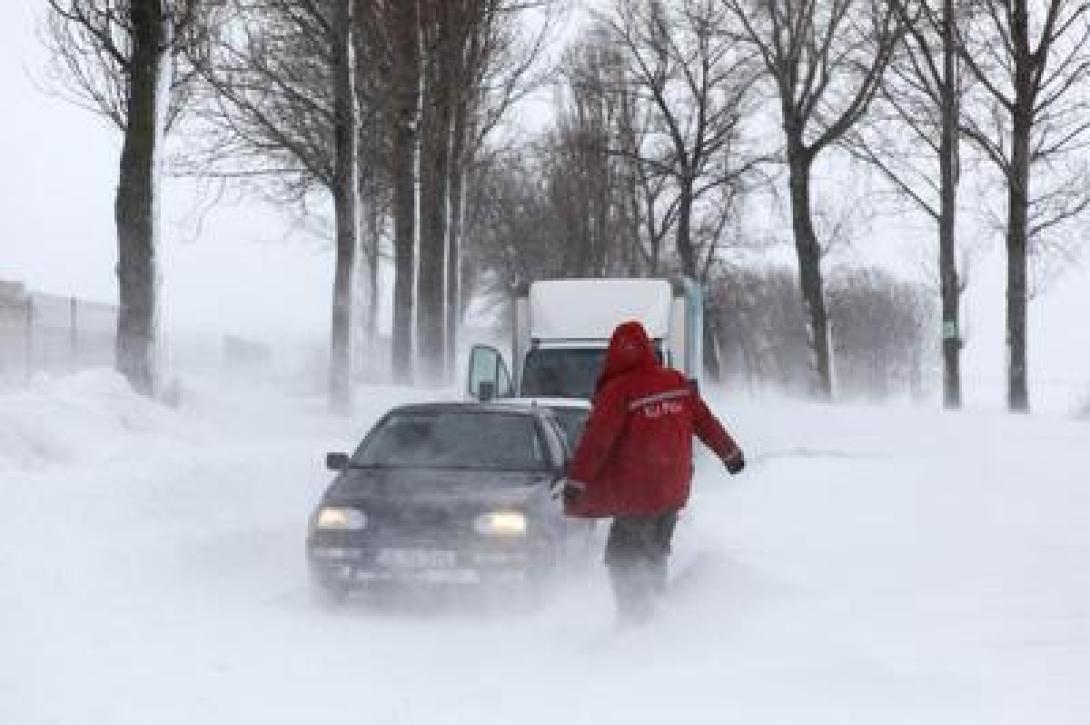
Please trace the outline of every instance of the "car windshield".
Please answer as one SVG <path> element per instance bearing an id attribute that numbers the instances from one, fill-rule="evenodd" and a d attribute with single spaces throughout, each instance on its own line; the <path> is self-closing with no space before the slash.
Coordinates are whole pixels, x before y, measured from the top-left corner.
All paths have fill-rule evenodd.
<path id="1" fill-rule="evenodd" d="M 545 470 L 548 465 L 548 458 L 533 418 L 529 415 L 494 412 L 456 410 L 394 413 L 385 418 L 354 454 L 352 463 L 357 466 L 472 469 L 487 470 Z"/>
<path id="2" fill-rule="evenodd" d="M 536 348 L 529 351 L 525 360 L 521 385 L 521 395 L 529 397 L 562 397 L 589 398 L 593 395 L 602 366 L 606 348 Z"/>

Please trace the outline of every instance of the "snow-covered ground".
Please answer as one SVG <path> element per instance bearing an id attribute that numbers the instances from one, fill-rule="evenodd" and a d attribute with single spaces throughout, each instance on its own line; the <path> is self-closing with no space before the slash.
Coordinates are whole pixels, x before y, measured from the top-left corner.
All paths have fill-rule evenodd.
<path id="1" fill-rule="evenodd" d="M 751 463 L 745 475 L 731 479 L 702 459 L 694 499 L 677 534 L 673 588 L 665 611 L 646 628 L 617 633 L 601 566 L 575 573 L 546 607 L 531 613 L 463 609 L 400 613 L 353 607 L 331 612 L 309 601 L 302 552 L 305 518 L 327 481 L 323 452 L 349 447 L 387 405 L 424 394 L 387 388 L 360 390 L 361 413 L 350 421 L 325 415 L 321 401 L 236 386 L 190 383 L 178 411 L 140 401 L 110 372 L 90 372 L 0 395 L 0 724 L 186 725 L 345 722 L 376 724 L 457 723 L 1090 723 L 1090 424 L 1056 417 L 812 406 L 771 401 L 713 401 L 747 449 Z"/>

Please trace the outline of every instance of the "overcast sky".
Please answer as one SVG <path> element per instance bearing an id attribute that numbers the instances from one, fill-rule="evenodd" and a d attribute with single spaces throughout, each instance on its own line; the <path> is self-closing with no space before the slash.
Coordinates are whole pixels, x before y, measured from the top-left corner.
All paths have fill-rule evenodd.
<path id="1" fill-rule="evenodd" d="M 0 278 L 18 279 L 39 290 L 116 302 L 116 243 L 112 214 L 121 134 L 94 115 L 47 94 L 40 88 L 46 56 L 36 31 L 42 0 L 14 0 L 13 16 L 0 27 L 0 83 L 6 100 L 0 149 L 5 171 L 0 174 L 3 242 L 0 252 Z M 163 205 L 162 266 L 165 325 L 188 327 L 195 326 L 267 337 L 281 330 L 290 335 L 322 338 L 327 328 L 333 262 L 327 246 L 311 238 L 289 237 L 291 219 L 262 203 L 226 204 L 202 214 L 191 185 L 169 180 Z"/>
<path id="2" fill-rule="evenodd" d="M 46 58 L 37 36 L 38 16 L 45 5 L 39 0 L 9 0 L 10 10 L 0 29 L 0 83 L 5 101 L 0 144 L 0 279 L 22 280 L 33 289 L 106 301 L 116 301 L 116 245 L 112 216 L 120 136 L 102 120 L 44 92 L 39 84 Z M 219 206 L 203 215 L 195 212 L 195 198 L 183 183 L 168 183 L 162 223 L 163 324 L 174 330 L 199 328 L 218 333 L 230 332 L 267 340 L 280 335 L 321 340 L 327 335 L 333 260 L 327 244 L 290 232 L 290 218 L 257 201 Z M 1090 275 L 1082 264 L 1068 270 L 1030 310 L 1031 395 L 1041 408 L 1068 408 L 1073 389 L 1090 390 Z M 1002 404 L 1003 344 L 1003 264 L 996 243 L 976 255 L 966 308 L 969 343 L 965 356 L 967 401 L 991 407 Z M 910 267 L 931 252 L 905 250 L 906 237 L 930 246 L 932 233 L 923 225 L 889 217 L 872 228 L 874 239 L 859 240 L 855 256 Z"/>

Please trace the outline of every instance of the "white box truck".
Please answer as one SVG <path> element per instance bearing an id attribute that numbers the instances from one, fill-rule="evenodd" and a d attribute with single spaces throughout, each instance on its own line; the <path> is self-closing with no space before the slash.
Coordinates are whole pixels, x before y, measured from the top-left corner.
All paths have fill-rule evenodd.
<path id="1" fill-rule="evenodd" d="M 513 333 L 511 350 L 513 367 L 509 367 L 499 351 L 488 345 L 473 346 L 468 369 L 468 392 L 474 398 L 508 397 L 588 399 L 592 396 L 610 338 L 617 325 L 628 320 L 641 321 L 655 345 L 661 360 L 699 383 L 702 369 L 703 303 L 700 286 L 686 277 L 670 281 L 663 279 L 573 279 L 536 281 L 517 291 L 513 305 Z"/>

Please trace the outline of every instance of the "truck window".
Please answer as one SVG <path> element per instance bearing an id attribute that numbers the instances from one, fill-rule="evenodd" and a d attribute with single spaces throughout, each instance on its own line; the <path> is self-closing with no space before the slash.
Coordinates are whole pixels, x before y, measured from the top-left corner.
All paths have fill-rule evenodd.
<path id="1" fill-rule="evenodd" d="M 528 352 L 524 363 L 521 394 L 527 397 L 559 397 L 588 398 L 592 397 L 603 364 L 605 348 L 534 348 Z"/>
<path id="2" fill-rule="evenodd" d="M 520 394 L 525 397 L 563 397 L 588 399 L 592 397 L 604 363 L 605 348 L 532 348 L 527 354 L 524 363 Z M 662 344 L 656 341 L 656 355 L 661 362 L 663 357 Z"/>

